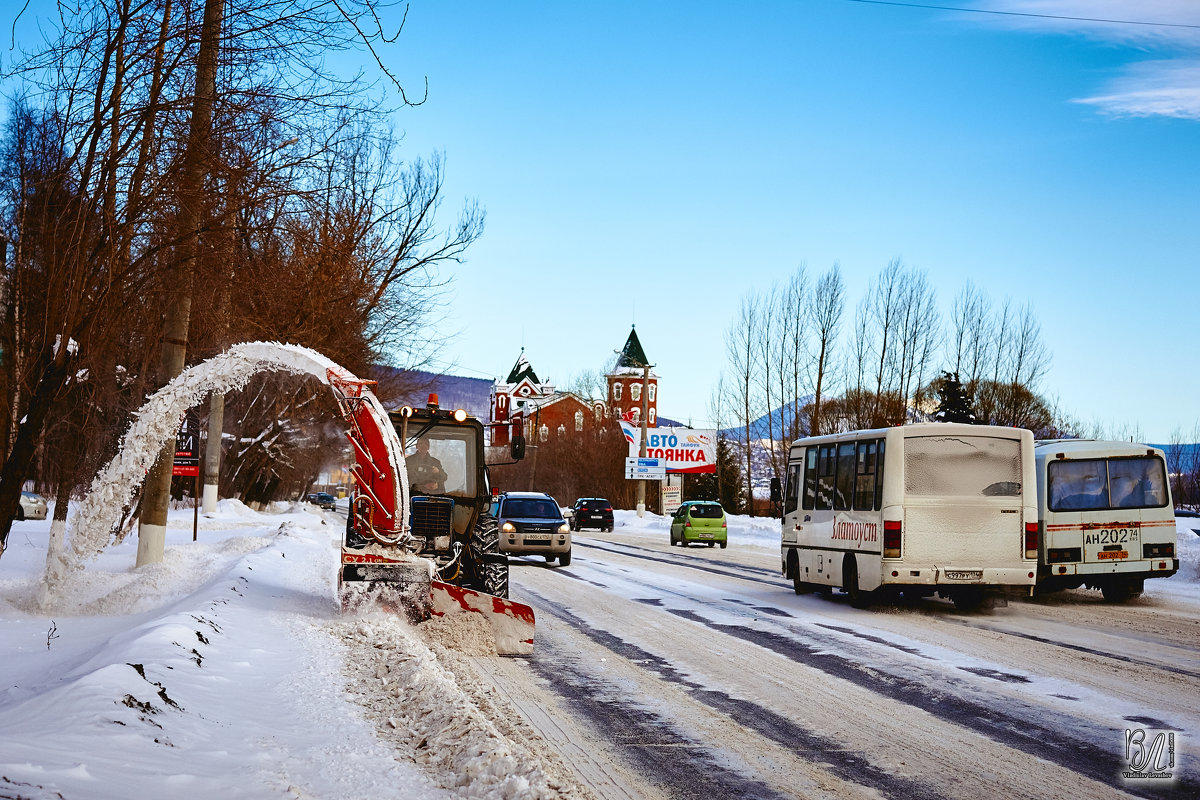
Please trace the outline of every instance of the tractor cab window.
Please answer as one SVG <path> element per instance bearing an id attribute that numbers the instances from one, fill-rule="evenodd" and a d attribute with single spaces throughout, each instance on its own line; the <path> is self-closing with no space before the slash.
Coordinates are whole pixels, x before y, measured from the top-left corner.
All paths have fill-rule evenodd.
<path id="1" fill-rule="evenodd" d="M 473 431 L 468 428 L 435 427 L 407 440 L 405 450 L 405 459 L 411 491 L 415 494 L 445 494 L 472 498 L 476 494 Z"/>

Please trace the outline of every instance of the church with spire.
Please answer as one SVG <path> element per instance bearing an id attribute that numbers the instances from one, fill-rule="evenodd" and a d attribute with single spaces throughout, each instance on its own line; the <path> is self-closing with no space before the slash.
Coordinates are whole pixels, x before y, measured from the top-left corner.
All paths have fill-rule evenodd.
<path id="1" fill-rule="evenodd" d="M 550 380 L 540 380 L 527 358 L 524 347 L 504 382 L 497 379 L 492 385 L 489 400 L 491 421 L 490 438 L 492 446 L 508 447 L 514 430 L 522 430 L 528 442 L 544 441 L 551 436 L 583 431 L 594 424 L 603 427 L 615 425 L 620 418 L 640 426 L 643 401 L 643 386 L 650 363 L 635 330 L 632 329 L 611 370 L 605 375 L 606 395 L 603 401 L 590 401 L 565 391 L 558 391 Z M 657 423 L 657 375 L 650 369 L 646 393 L 648 426 L 655 427 Z"/>

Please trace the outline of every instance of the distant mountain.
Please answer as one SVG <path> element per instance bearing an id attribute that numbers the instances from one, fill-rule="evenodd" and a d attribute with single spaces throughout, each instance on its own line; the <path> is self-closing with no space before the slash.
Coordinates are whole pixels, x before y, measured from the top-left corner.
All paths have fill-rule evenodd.
<path id="1" fill-rule="evenodd" d="M 751 422 L 750 427 L 750 439 L 769 439 L 774 432 L 774 438 L 778 439 L 783 429 L 785 414 L 782 406 L 762 415 Z M 719 433 L 726 438 L 741 441 L 745 438 L 745 428 L 741 425 L 737 425 L 722 429 Z M 800 399 L 800 408 L 802 409 L 812 401 L 812 395 Z M 807 416 L 801 411 L 801 427 L 807 427 Z M 788 411 L 789 418 L 791 411 L 789 406 Z"/>
<path id="2" fill-rule="evenodd" d="M 490 392 L 493 382 L 489 379 L 438 374 L 419 370 L 399 370 L 389 367 L 375 367 L 373 378 L 382 383 L 396 381 L 414 387 L 387 404 L 392 408 L 407 405 L 425 407 L 432 392 L 437 394 L 440 407 L 451 409 L 463 408 L 473 416 L 486 420 L 490 413 Z"/>

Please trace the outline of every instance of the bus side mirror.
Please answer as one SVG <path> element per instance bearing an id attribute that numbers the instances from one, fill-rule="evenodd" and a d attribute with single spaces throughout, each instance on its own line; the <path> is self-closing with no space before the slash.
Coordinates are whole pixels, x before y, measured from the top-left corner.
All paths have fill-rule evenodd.
<path id="1" fill-rule="evenodd" d="M 515 462 L 523 459 L 525 452 L 525 437 L 521 434 L 516 434 L 511 441 L 510 450 L 511 457 Z"/>
<path id="2" fill-rule="evenodd" d="M 779 503 L 782 498 L 781 484 L 778 477 L 772 477 L 770 484 L 770 500 L 774 503 Z"/>

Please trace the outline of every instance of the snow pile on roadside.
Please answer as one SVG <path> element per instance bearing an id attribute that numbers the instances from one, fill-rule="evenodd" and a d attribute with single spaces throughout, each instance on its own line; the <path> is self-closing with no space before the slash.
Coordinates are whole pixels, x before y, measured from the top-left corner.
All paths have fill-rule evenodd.
<path id="1" fill-rule="evenodd" d="M 192 542 L 192 509 L 170 512 L 165 562 L 135 569 L 135 537 L 103 550 L 80 571 L 53 616 L 41 611 L 35 602 L 50 532 L 50 521 L 16 522 L 0 568 L 0 652 L 5 653 L 0 692 L 0 797 L 123 798 L 167 793 L 176 798 L 261 798 L 403 797 L 407 800 L 442 800 L 449 797 L 524 798 L 576 797 L 571 778 L 560 779 L 539 762 L 537 747 L 515 743 L 504 704 L 469 696 L 482 692 L 438 642 L 460 643 L 470 652 L 487 651 L 488 638 L 468 621 L 457 631 L 429 631 L 429 644 L 399 616 L 348 619 L 339 613 L 334 591 L 341 518 L 302 504 L 282 504 L 263 514 L 227 499 L 213 515 L 200 515 L 198 541 Z M 365 693 L 396 702 L 383 721 L 397 738 L 380 735 L 377 719 L 354 700 Z"/>
<path id="2" fill-rule="evenodd" d="M 478 683 L 464 663 L 457 668 L 467 670 L 466 676 L 448 669 L 435 651 L 442 648 L 422 643 L 419 632 L 395 616 L 377 613 L 336 626 L 349 648 L 348 667 L 352 672 L 348 689 L 375 722 L 380 736 L 425 769 L 439 786 L 452 790 L 456 797 L 509 799 L 562 797 L 571 794 L 570 780 L 565 786 L 561 776 L 552 779 L 543 767 L 542 756 L 531 748 L 531 743 L 510 740 L 458 682 L 461 676 L 467 684 Z"/>
<path id="3" fill-rule="evenodd" d="M 780 543 L 780 519 L 771 517 L 752 517 L 745 515 L 727 514 L 728 538 L 730 546 L 743 547 L 747 546 L 778 550 Z M 644 517 L 638 518 L 635 511 L 614 509 L 614 533 L 661 534 L 664 542 L 669 539 L 671 517 L 647 512 Z"/>

